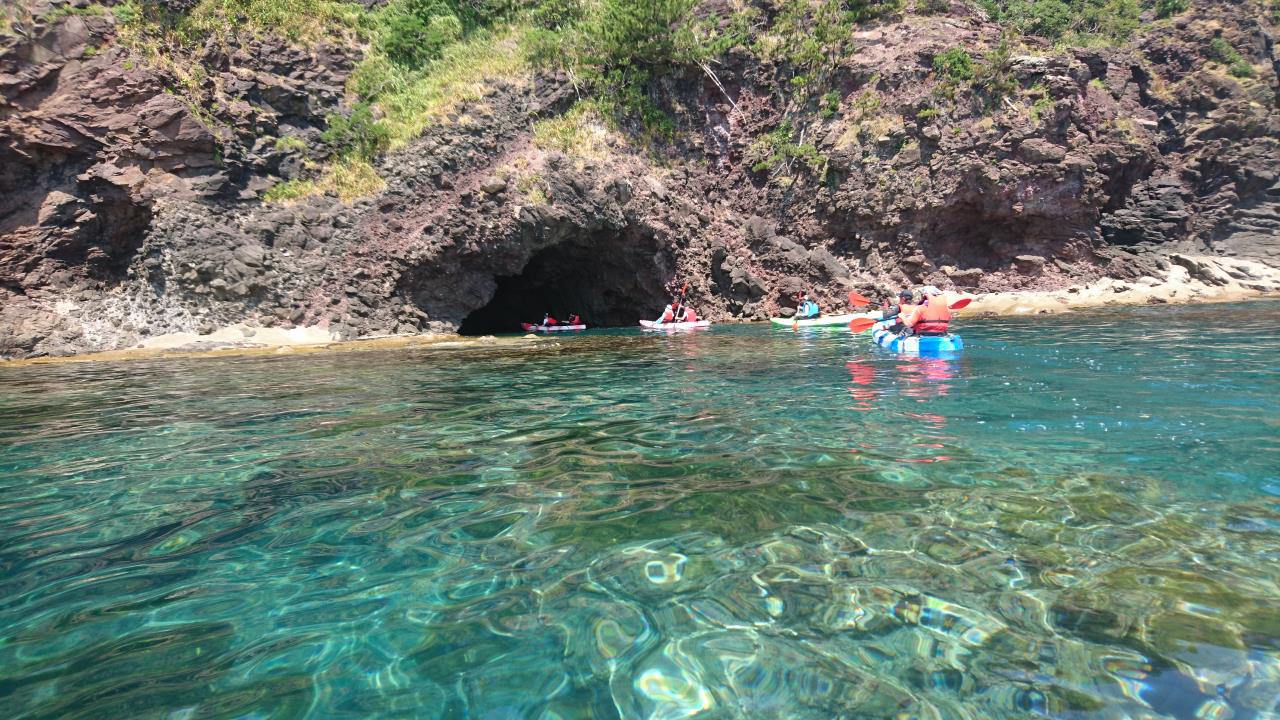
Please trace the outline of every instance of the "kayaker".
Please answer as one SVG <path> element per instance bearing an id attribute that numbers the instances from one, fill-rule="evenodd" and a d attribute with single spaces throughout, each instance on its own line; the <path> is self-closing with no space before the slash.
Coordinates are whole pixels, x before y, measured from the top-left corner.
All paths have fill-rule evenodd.
<path id="1" fill-rule="evenodd" d="M 659 318 L 654 322 L 659 323 L 669 323 L 675 321 L 675 312 L 678 305 L 678 300 L 674 300 L 667 305 L 666 305 Z"/>
<path id="2" fill-rule="evenodd" d="M 921 336 L 940 336 L 947 335 L 952 314 L 940 290 L 930 285 L 922 290 L 922 304 L 918 306 L 907 316 L 902 320 L 902 324 L 916 335 Z"/>
<path id="3" fill-rule="evenodd" d="M 570 314 L 567 324 L 570 325 L 577 325 L 581 324 L 581 319 L 579 315 L 575 314 Z"/>
<path id="4" fill-rule="evenodd" d="M 910 290 L 905 289 L 898 292 L 897 304 L 884 309 L 881 316 L 882 321 L 896 319 L 896 322 L 887 328 L 891 332 L 898 333 L 906 329 L 903 320 L 915 310 L 914 295 Z"/>
<path id="5" fill-rule="evenodd" d="M 557 321 L 549 312 L 544 315 L 541 325 L 545 327 L 555 326 L 557 323 Z"/>
<path id="6" fill-rule="evenodd" d="M 682 311 L 678 317 L 676 322 L 687 323 L 698 322 L 698 317 L 695 311 L 690 307 L 684 304 Z"/>
<path id="7" fill-rule="evenodd" d="M 802 320 L 816 318 L 820 316 L 821 312 L 818 304 L 811 299 L 810 295 L 805 293 L 801 302 L 797 310 L 796 318 Z"/>

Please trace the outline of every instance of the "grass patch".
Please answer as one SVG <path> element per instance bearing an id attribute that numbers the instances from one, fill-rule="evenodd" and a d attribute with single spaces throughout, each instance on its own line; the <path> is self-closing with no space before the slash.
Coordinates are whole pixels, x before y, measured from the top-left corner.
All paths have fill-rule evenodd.
<path id="1" fill-rule="evenodd" d="M 570 155 L 582 157 L 602 157 L 607 154 L 606 143 L 609 133 L 608 121 L 596 103 L 589 101 L 580 101 L 562 115 L 535 123 L 533 131 L 533 144 L 543 150 L 554 150 Z"/>
<path id="2" fill-rule="evenodd" d="M 368 162 L 361 159 L 348 158 L 331 165 L 321 179 L 320 184 L 325 191 L 331 189 L 345 202 L 375 194 L 386 187 L 385 181 Z"/>
<path id="3" fill-rule="evenodd" d="M 362 159 L 349 157 L 341 159 L 328 167 L 318 179 L 312 180 L 295 179 L 277 184 L 264 193 L 263 198 L 266 202 L 284 204 L 309 196 L 323 194 L 331 192 L 344 202 L 375 194 L 386 187 L 385 181 L 368 162 Z"/>
<path id="4" fill-rule="evenodd" d="M 266 191 L 263 195 L 263 200 L 269 203 L 284 204 L 303 197 L 318 194 L 319 190 L 316 181 L 295 179 L 282 182 L 275 185 Z"/>
<path id="5" fill-rule="evenodd" d="M 300 151 L 306 149 L 306 144 L 304 140 L 295 136 L 282 136 L 276 138 L 273 145 L 276 150 L 285 151 Z"/>
<path id="6" fill-rule="evenodd" d="M 43 15 L 43 19 L 49 22 L 53 22 L 64 17 L 75 15 L 102 16 L 106 14 L 106 7 L 96 4 L 92 4 L 84 7 L 75 7 L 68 5 L 61 5 L 54 8 L 49 12 Z"/>
<path id="7" fill-rule="evenodd" d="M 837 148 L 847 149 L 874 142 L 887 135 L 892 136 L 899 134 L 903 129 L 901 119 L 894 114 L 883 112 L 883 99 L 874 91 L 866 90 L 850 103 L 850 111 L 846 116 L 846 128 L 836 143 Z M 923 120 L 935 117 L 939 112 L 933 108 L 927 108 L 932 112 L 923 112 Z"/>
<path id="8" fill-rule="evenodd" d="M 753 172 L 769 173 L 771 182 L 788 187 L 794 180 L 790 173 L 797 159 L 814 174 L 820 176 L 824 174 L 829 160 L 813 145 L 803 141 L 803 132 L 798 140 L 792 138 L 795 134 L 790 121 L 784 121 L 774 131 L 758 136 L 744 154 L 743 159 L 750 163 Z"/>
<path id="9" fill-rule="evenodd" d="M 30 12 L 25 0 L 19 0 L 15 2 L 0 3 L 0 35 L 12 36 L 16 34 L 14 29 L 19 25 L 25 25 L 30 22 Z"/>
<path id="10" fill-rule="evenodd" d="M 296 43 L 309 44 L 321 40 L 353 40 L 368 14 L 359 3 L 342 0 L 202 0 L 184 16 L 176 18 L 163 12 L 147 11 L 148 15 L 166 25 L 188 44 L 202 41 L 211 37 L 225 38 L 244 27 L 256 33 L 278 35 Z"/>
<path id="11" fill-rule="evenodd" d="M 537 205 L 545 205 L 550 203 L 545 179 L 535 173 L 518 176 L 515 185 L 517 190 L 531 203 Z"/>
<path id="12" fill-rule="evenodd" d="M 405 69 L 374 50 L 353 75 L 350 88 L 363 97 L 372 98 L 384 114 L 380 122 L 388 132 L 388 150 L 401 147 L 421 135 L 423 131 L 463 103 L 479 100 L 496 81 L 519 82 L 528 75 L 520 43 L 527 28 L 514 27 L 502 31 L 479 30 L 463 40 L 444 48 L 441 57 L 419 70 Z"/>
<path id="13" fill-rule="evenodd" d="M 1042 83 L 1038 83 L 1029 89 L 1029 94 L 1035 98 L 1030 107 L 1028 113 L 1033 124 L 1039 125 L 1043 118 L 1051 114 L 1055 107 L 1055 103 L 1049 92 L 1049 88 Z"/>
<path id="14" fill-rule="evenodd" d="M 1227 66 L 1229 72 L 1233 77 L 1245 78 L 1254 76 L 1254 70 L 1252 66 L 1228 41 L 1221 37 L 1211 39 L 1209 57 Z"/>
<path id="15" fill-rule="evenodd" d="M 1126 116 L 1120 116 L 1113 119 L 1107 124 L 1117 132 L 1127 142 L 1133 144 L 1139 144 L 1141 141 L 1141 134 L 1135 121 L 1132 117 Z"/>

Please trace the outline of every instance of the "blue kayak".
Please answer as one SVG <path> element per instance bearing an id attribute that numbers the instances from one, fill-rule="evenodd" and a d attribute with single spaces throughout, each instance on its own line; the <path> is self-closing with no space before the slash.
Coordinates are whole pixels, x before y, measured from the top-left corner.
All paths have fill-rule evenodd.
<path id="1" fill-rule="evenodd" d="M 954 352 L 963 349 L 963 341 L 959 336 L 952 334 L 940 336 L 908 336 L 904 337 L 884 329 L 874 329 L 873 334 L 873 341 L 878 345 L 895 352 L 910 354 L 928 355 Z"/>

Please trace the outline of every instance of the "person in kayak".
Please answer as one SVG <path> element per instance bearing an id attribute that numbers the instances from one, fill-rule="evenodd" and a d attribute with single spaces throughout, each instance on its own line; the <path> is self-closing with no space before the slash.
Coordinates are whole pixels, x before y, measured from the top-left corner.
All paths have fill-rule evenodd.
<path id="1" fill-rule="evenodd" d="M 567 324 L 572 326 L 582 324 L 580 316 L 576 314 L 571 314 L 568 319 Z"/>
<path id="2" fill-rule="evenodd" d="M 695 311 L 689 306 L 685 305 L 675 321 L 682 323 L 690 323 L 698 321 L 698 317 Z"/>
<path id="3" fill-rule="evenodd" d="M 549 312 L 544 314 L 544 317 L 541 323 L 542 326 L 546 327 L 553 326 L 557 325 L 557 321 Z"/>
<path id="4" fill-rule="evenodd" d="M 678 301 L 673 299 L 673 301 L 665 306 L 659 318 L 655 322 L 660 324 L 665 323 L 670 323 L 675 321 L 675 317 L 676 309 L 679 305 Z"/>
<path id="5" fill-rule="evenodd" d="M 906 329 L 903 320 L 915 311 L 914 296 L 910 290 L 905 289 L 898 292 L 897 304 L 886 308 L 882 311 L 881 320 L 885 321 L 893 319 L 897 321 L 886 328 L 891 332 L 900 333 Z"/>
<path id="6" fill-rule="evenodd" d="M 810 295 L 805 293 L 796 313 L 796 319 L 801 320 L 816 318 L 820 316 L 821 312 L 817 303 L 811 299 Z"/>
<path id="7" fill-rule="evenodd" d="M 930 286 L 922 290 L 923 301 L 901 323 L 914 334 L 920 336 L 940 336 L 947 335 L 952 314 L 940 290 Z"/>

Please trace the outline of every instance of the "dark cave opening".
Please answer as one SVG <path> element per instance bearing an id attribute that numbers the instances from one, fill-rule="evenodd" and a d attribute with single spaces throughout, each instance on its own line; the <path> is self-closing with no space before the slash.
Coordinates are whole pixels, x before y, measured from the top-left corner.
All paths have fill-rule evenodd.
<path id="1" fill-rule="evenodd" d="M 624 234 L 603 234 L 568 240 L 536 252 L 518 275 L 498 277 L 496 290 L 488 303 L 469 314 L 458 327 L 461 335 L 475 335 L 521 332 L 521 322 L 539 322 L 547 312 L 563 322 L 571 313 L 578 313 L 589 327 L 632 326 L 640 319 L 657 315 L 666 301 L 666 286 L 673 276 L 669 264 L 655 241 Z"/>

